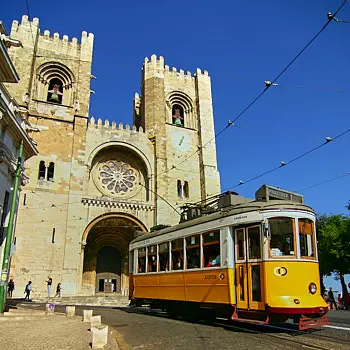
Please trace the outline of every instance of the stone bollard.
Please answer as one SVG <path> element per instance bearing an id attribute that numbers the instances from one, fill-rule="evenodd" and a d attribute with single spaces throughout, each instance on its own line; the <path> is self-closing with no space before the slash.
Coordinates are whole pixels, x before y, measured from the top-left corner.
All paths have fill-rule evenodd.
<path id="1" fill-rule="evenodd" d="M 90 321 L 91 330 L 93 327 L 100 326 L 101 326 L 101 316 L 99 315 L 97 316 L 91 316 Z"/>
<path id="2" fill-rule="evenodd" d="M 54 314 L 54 310 L 55 306 L 53 303 L 47 303 L 46 306 L 46 314 Z"/>
<path id="3" fill-rule="evenodd" d="M 67 317 L 71 317 L 75 316 L 75 306 L 66 306 L 66 315 Z"/>
<path id="4" fill-rule="evenodd" d="M 107 345 L 108 337 L 108 326 L 106 325 L 101 325 L 99 326 L 95 326 L 91 327 L 92 337 L 92 348 L 95 349 L 100 349 Z"/>
<path id="5" fill-rule="evenodd" d="M 83 310 L 83 322 L 90 322 L 91 320 L 91 318 L 93 314 L 93 310 Z"/>

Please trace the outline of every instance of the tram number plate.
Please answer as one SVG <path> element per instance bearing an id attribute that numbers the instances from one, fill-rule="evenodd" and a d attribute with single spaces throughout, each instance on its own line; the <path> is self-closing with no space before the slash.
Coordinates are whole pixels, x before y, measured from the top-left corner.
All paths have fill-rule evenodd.
<path id="1" fill-rule="evenodd" d="M 207 279 L 217 279 L 217 276 L 215 275 L 205 275 L 204 278 Z"/>
<path id="2" fill-rule="evenodd" d="M 212 274 L 208 275 L 204 275 L 204 277 L 206 280 L 213 279 L 218 279 L 223 280 L 225 277 L 226 276 L 222 273 L 221 273 L 218 275 Z"/>

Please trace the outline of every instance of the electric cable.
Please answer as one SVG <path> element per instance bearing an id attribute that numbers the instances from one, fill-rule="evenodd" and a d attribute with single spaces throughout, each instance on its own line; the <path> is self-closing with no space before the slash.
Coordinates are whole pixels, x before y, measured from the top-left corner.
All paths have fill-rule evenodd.
<path id="1" fill-rule="evenodd" d="M 338 8 L 332 17 L 328 16 L 328 20 L 316 34 L 312 38 L 284 68 L 280 71 L 272 81 L 265 81 L 265 89 L 256 96 L 241 112 L 236 115 L 233 121 L 229 120 L 227 125 L 218 133 L 195 152 L 189 156 L 184 158 L 181 162 L 176 165 L 174 165 L 170 168 L 163 172 L 156 176 L 158 177 L 162 175 L 178 167 L 177 166 L 182 164 L 193 156 L 201 150 L 199 149 L 204 149 L 209 143 L 215 140 L 227 130 L 230 126 L 234 126 L 237 121 L 262 97 L 268 89 L 276 83 L 276 82 L 304 52 L 317 38 L 327 27 L 333 19 L 334 15 L 335 17 L 343 7 L 346 4 L 347 0 L 344 0 Z"/>

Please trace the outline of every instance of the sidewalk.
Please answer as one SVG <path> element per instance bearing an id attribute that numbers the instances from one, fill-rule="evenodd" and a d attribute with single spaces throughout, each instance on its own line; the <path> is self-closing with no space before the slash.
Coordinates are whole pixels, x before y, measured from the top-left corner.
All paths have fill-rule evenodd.
<path id="1" fill-rule="evenodd" d="M 56 313 L 52 315 L 46 315 L 44 311 L 30 310 L 23 308 L 14 309 L 0 317 L 0 349 L 23 350 L 21 349 L 32 350 L 56 349 L 61 350 L 84 350 L 91 349 L 91 334 L 89 330 L 91 324 L 82 322 L 82 318 L 77 316 L 68 318 L 65 315 Z M 109 330 L 109 343 L 104 349 L 112 350 L 119 349 Z"/>

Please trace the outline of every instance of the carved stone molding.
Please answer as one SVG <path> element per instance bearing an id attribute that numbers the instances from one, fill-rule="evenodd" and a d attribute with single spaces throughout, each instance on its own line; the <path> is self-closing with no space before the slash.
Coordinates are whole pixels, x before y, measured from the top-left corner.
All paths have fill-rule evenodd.
<path id="1" fill-rule="evenodd" d="M 153 211 L 155 207 L 154 205 L 141 202 L 125 201 L 115 199 L 103 198 L 82 198 L 82 204 L 90 206 L 101 207 L 106 207 L 122 209 L 136 210 L 149 211 Z"/>

